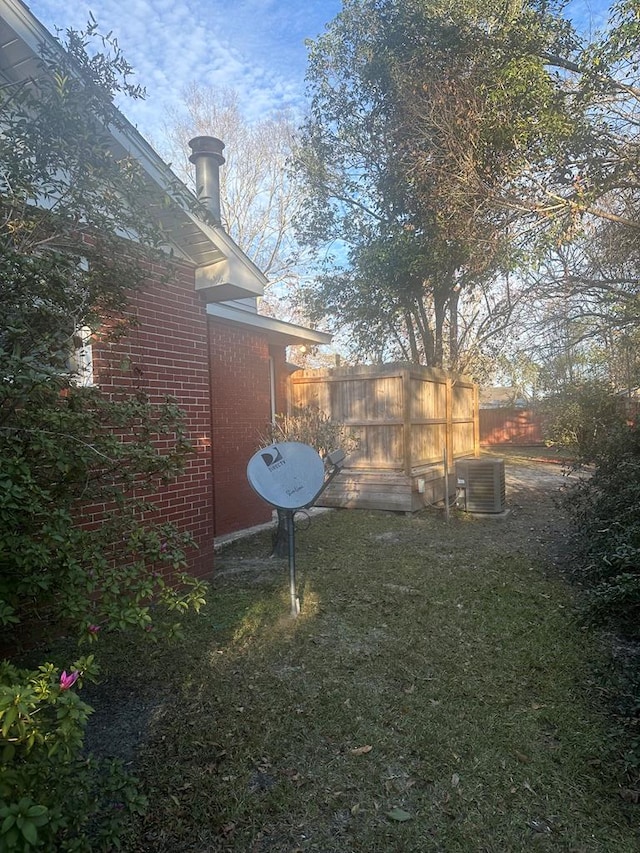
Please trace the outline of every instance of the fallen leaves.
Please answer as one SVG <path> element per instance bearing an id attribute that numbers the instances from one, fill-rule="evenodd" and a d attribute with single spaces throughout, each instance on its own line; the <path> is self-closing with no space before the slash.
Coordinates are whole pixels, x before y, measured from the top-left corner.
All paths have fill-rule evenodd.
<path id="1" fill-rule="evenodd" d="M 350 750 L 350 754 L 356 756 L 367 754 L 372 751 L 373 748 L 372 745 L 367 744 L 359 747 L 354 748 Z"/>
<path id="2" fill-rule="evenodd" d="M 637 805 L 640 803 L 640 791 L 626 788 L 620 791 L 620 795 L 622 799 L 626 802 L 631 803 Z"/>
<path id="3" fill-rule="evenodd" d="M 282 775 L 286 777 L 291 783 L 297 787 L 300 787 L 303 783 L 303 778 L 301 774 L 297 769 L 293 768 L 286 768 L 282 771 Z"/>
<path id="4" fill-rule="evenodd" d="M 396 822 L 405 822 L 411 820 L 412 816 L 409 812 L 399 807 L 395 807 L 386 813 L 386 817 L 390 820 Z"/>
<path id="5" fill-rule="evenodd" d="M 416 784 L 416 780 L 405 774 L 394 775 L 384 781 L 384 786 L 388 795 L 399 794 L 404 794 Z"/>

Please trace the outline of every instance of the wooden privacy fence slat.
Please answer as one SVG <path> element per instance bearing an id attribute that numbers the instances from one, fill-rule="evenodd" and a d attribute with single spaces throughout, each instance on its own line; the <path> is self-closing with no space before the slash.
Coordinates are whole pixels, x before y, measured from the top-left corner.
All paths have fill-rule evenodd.
<path id="1" fill-rule="evenodd" d="M 478 388 L 469 378 L 406 363 L 317 370 L 300 370 L 291 375 L 290 384 L 292 409 L 310 407 L 320 409 L 333 420 L 343 424 L 358 438 L 358 448 L 349 454 L 343 472 L 322 496 L 322 504 L 332 506 L 348 506 L 413 511 L 444 498 L 444 455 L 446 451 L 450 474 L 456 458 L 479 455 Z M 452 486 L 455 491 L 455 479 L 451 476 Z"/>
<path id="2" fill-rule="evenodd" d="M 480 443 L 489 446 L 495 446 L 511 444 L 516 445 L 539 445 L 544 443 L 542 414 L 533 410 L 500 407 L 491 409 L 482 409 L 479 414 L 480 434 Z"/>

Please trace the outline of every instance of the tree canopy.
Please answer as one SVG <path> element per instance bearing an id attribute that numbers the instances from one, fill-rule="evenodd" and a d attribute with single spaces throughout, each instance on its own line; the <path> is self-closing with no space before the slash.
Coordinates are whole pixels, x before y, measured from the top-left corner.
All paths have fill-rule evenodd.
<path id="1" fill-rule="evenodd" d="M 333 242 L 333 262 L 304 295 L 316 318 L 325 316 L 336 326 L 349 316 L 353 349 L 364 359 L 400 354 L 430 365 L 478 368 L 484 352 L 512 334 L 523 300 L 531 300 L 530 273 L 550 251 L 591 231 L 606 240 L 607 227 L 615 228 L 615 241 L 634 245 L 637 168 L 634 128 L 636 109 L 637 0 L 614 6 L 610 31 L 585 46 L 563 12 L 563 4 L 526 0 L 507 4 L 473 0 L 452 7 L 434 0 L 348 0 L 325 34 L 311 44 L 307 79 L 310 107 L 296 161 L 308 193 L 299 230 L 314 245 Z M 373 326 L 374 303 L 381 307 Z"/>

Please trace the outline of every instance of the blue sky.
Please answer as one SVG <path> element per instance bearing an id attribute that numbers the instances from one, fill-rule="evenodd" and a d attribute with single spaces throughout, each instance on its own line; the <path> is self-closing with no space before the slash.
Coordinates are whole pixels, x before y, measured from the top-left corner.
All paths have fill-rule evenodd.
<path id="1" fill-rule="evenodd" d="M 341 9 L 342 0 L 204 0 L 47 0 L 26 0 L 35 16 L 49 29 L 84 26 L 91 10 L 104 32 L 112 30 L 128 60 L 136 72 L 136 81 L 146 88 L 149 98 L 144 102 L 127 101 L 123 106 L 126 115 L 150 141 L 158 141 L 167 109 L 180 106 L 182 92 L 187 84 L 197 81 L 210 85 L 235 89 L 247 120 L 258 119 L 281 107 L 301 107 L 303 99 L 306 58 L 305 39 L 317 37 Z M 572 0 L 568 7 L 575 22 L 585 31 L 597 29 L 604 24 L 609 3 L 604 0 Z"/>
<path id="2" fill-rule="evenodd" d="M 104 32 L 112 30 L 126 58 L 135 69 L 137 82 L 146 88 L 148 97 L 145 103 L 126 102 L 124 112 L 143 134 L 156 135 L 159 117 L 181 103 L 181 93 L 187 84 L 195 81 L 236 90 L 245 115 L 248 119 L 265 117 L 278 108 L 301 106 L 306 56 L 305 39 L 316 37 L 341 8 L 340 0 L 188 0 L 33 0 L 25 0 L 33 13 L 48 29 L 85 26 L 90 10 Z"/>

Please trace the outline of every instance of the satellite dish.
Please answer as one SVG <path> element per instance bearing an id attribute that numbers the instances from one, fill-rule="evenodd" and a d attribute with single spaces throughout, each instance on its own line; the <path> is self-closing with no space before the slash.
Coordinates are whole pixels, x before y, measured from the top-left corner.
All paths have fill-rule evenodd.
<path id="1" fill-rule="evenodd" d="M 247 477 L 250 484 L 259 496 L 272 505 L 281 509 L 298 509 L 309 505 L 317 496 L 323 487 L 325 474 L 324 463 L 316 450 L 309 445 L 299 442 L 281 442 L 260 450 L 253 455 L 247 466 Z"/>

